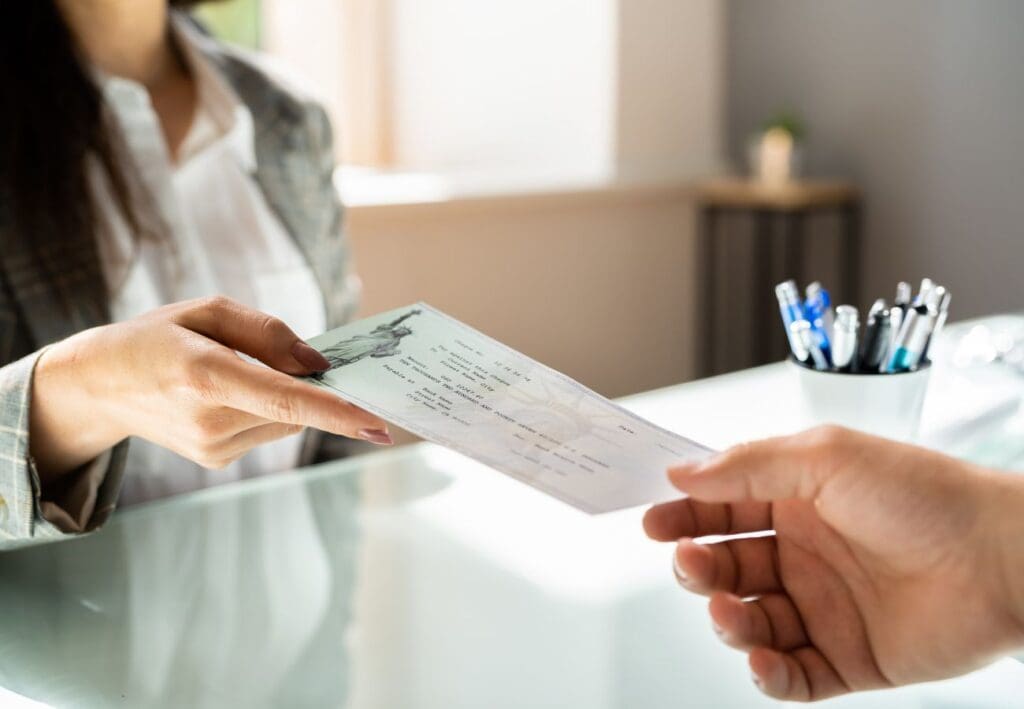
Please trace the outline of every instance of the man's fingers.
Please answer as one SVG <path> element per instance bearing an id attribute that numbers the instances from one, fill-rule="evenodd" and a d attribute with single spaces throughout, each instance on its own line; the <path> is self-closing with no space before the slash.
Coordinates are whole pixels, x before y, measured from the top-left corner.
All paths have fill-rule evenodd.
<path id="1" fill-rule="evenodd" d="M 329 362 L 316 350 L 304 342 L 281 320 L 226 298 L 218 296 L 184 303 L 174 319 L 179 325 L 211 339 L 229 348 L 246 354 L 280 371 L 296 375 L 308 374 L 329 368 Z"/>
<path id="2" fill-rule="evenodd" d="M 708 594 L 718 591 L 724 591 L 743 597 L 781 591 L 782 584 L 778 569 L 777 546 L 774 536 L 730 540 L 700 545 L 689 539 L 680 540 L 675 551 L 675 567 L 677 577 L 687 589 L 697 593 Z"/>
<path id="3" fill-rule="evenodd" d="M 748 660 L 754 680 L 765 694 L 778 699 L 794 701 L 815 701 L 850 692 L 849 688 L 824 656 L 815 647 L 805 646 L 789 652 L 783 653 L 767 648 L 759 647 L 751 651 Z"/>
<path id="4" fill-rule="evenodd" d="M 372 414 L 341 399 L 329 392 L 276 371 L 243 361 L 234 355 L 211 361 L 207 395 L 218 404 L 245 411 L 273 422 L 313 427 L 328 432 L 378 443 L 390 443 L 386 423 Z"/>
<path id="5" fill-rule="evenodd" d="M 799 613 L 789 596 L 783 593 L 766 594 L 755 599 L 744 601 L 737 595 L 721 592 L 713 595 L 709 603 L 709 610 L 716 632 L 725 643 L 738 649 L 747 650 L 756 647 L 767 647 L 784 652 L 794 650 L 810 643 Z"/>
<path id="6" fill-rule="evenodd" d="M 814 499 L 823 484 L 844 459 L 855 452 L 859 441 L 864 435 L 834 426 L 824 426 L 792 436 L 767 439 L 736 446 L 703 463 L 676 467 L 669 470 L 669 478 L 675 486 L 692 497 L 708 502 L 770 501 L 795 498 Z"/>
<path id="7" fill-rule="evenodd" d="M 717 632 L 725 644 L 749 652 L 749 662 L 753 678 L 763 692 L 778 699 L 794 701 L 814 701 L 849 692 L 849 687 L 819 650 L 811 645 L 798 610 L 786 594 L 776 593 L 745 601 L 732 594 L 718 593 L 711 598 L 708 608 Z"/>
<path id="8" fill-rule="evenodd" d="M 643 519 L 644 528 L 649 537 L 658 541 L 672 541 L 685 537 L 698 537 L 712 535 L 724 535 L 771 530 L 771 509 L 768 503 L 747 503 L 732 505 L 702 502 L 690 499 L 684 499 L 654 506 L 648 510 Z"/>

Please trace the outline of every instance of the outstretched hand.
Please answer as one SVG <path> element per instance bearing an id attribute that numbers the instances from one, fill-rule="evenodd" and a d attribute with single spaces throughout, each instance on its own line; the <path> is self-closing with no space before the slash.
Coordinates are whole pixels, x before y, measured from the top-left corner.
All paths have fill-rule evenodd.
<path id="1" fill-rule="evenodd" d="M 708 461 L 669 470 L 670 481 L 691 498 L 652 507 L 643 520 L 648 535 L 659 541 L 677 541 L 674 568 L 682 586 L 710 597 L 711 621 L 724 642 L 748 653 L 752 674 L 762 691 L 780 699 L 815 700 L 851 691 L 881 688 L 953 676 L 975 669 L 1024 645 L 1024 479 L 979 468 L 930 451 L 834 427 L 824 427 L 800 434 L 737 446 Z M 767 531 L 774 535 L 700 541 L 695 538 Z"/>
<path id="2" fill-rule="evenodd" d="M 307 426 L 380 444 L 391 443 L 386 423 L 372 414 L 291 375 L 310 375 L 329 367 L 329 362 L 288 328 L 282 321 L 221 296 L 171 304 L 127 321 L 86 330 L 51 346 L 40 357 L 34 373 L 31 412 L 31 449 L 44 483 L 76 468 L 129 435 L 144 438 L 211 469 L 224 467 L 258 445 L 297 433 Z M 238 351 L 260 361 L 262 365 L 241 359 Z"/>

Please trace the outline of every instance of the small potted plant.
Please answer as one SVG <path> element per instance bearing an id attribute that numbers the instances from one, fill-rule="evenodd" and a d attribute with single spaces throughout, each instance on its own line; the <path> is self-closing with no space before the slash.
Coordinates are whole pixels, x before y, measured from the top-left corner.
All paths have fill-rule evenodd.
<path id="1" fill-rule="evenodd" d="M 748 146 L 748 157 L 752 174 L 757 179 L 765 183 L 778 184 L 787 182 L 799 176 L 802 144 L 806 131 L 802 121 L 791 112 L 782 112 L 762 124 L 758 133 L 754 135 Z"/>

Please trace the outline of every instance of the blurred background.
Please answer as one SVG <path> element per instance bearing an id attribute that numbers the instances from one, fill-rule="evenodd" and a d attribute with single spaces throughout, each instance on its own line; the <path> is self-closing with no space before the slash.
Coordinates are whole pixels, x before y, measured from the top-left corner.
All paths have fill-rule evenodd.
<path id="1" fill-rule="evenodd" d="M 1024 4 L 1013 1 L 853 0 L 386 0 L 228 0 L 199 10 L 213 32 L 238 44 L 268 52 L 329 108 L 336 129 L 339 189 L 348 208 L 348 230 L 364 285 L 364 314 L 423 299 L 612 397 L 784 357 L 780 326 L 771 320 L 772 341 L 763 343 L 762 322 L 777 312 L 770 286 L 783 278 L 822 279 L 838 303 L 850 300 L 863 308 L 877 297 L 892 298 L 895 282 L 931 276 L 952 290 L 956 319 L 1022 308 L 1024 141 L 1021 129 Z M 771 167 L 770 140 L 782 131 L 781 175 Z"/>

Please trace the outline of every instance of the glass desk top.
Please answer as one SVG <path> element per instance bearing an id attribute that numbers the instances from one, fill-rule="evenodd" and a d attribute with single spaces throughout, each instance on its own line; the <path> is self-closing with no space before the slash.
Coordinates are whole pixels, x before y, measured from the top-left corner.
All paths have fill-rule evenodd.
<path id="1" fill-rule="evenodd" d="M 426 443 L 276 476 L 233 484 L 120 511 L 106 528 L 91 537 L 0 554 L 0 688 L 0 705 L 18 695 L 56 706 L 258 707 L 262 706 L 439 709 L 466 707 L 652 708 L 777 706 L 752 686 L 743 655 L 719 644 L 711 630 L 703 599 L 679 590 L 670 571 L 671 547 L 647 541 L 640 527 L 642 508 L 591 518 L 459 455 Z M 809 425 L 791 394 L 786 366 L 772 365 L 630 398 L 626 403 L 646 417 L 714 446 Z M 1024 665 L 1007 660 L 961 679 L 825 702 L 828 707 L 1004 707 L 1018 704 L 1024 690 Z M 1009 468 L 1024 469 L 1024 417 L 1017 413 L 949 446 L 953 452 Z M 1024 388 L 1024 377 L 991 367 L 971 380 Z"/>

